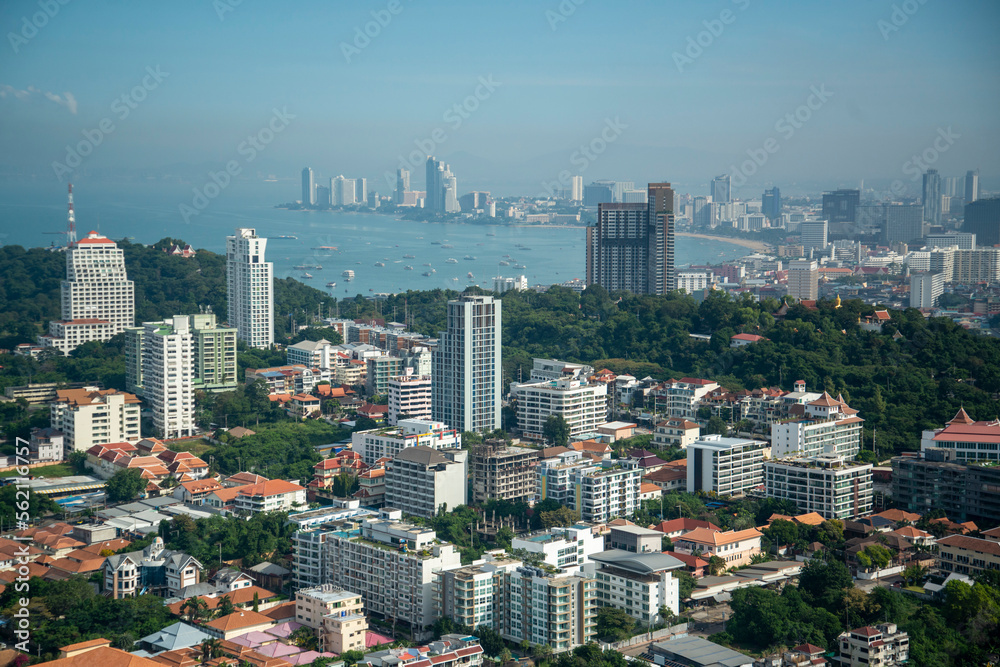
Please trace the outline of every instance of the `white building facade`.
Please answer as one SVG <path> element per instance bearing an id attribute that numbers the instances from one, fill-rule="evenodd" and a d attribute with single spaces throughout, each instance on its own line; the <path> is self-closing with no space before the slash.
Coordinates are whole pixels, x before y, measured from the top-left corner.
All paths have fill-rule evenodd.
<path id="1" fill-rule="evenodd" d="M 239 338 L 254 348 L 269 348 L 273 343 L 273 264 L 265 261 L 267 238 L 258 237 L 253 228 L 238 228 L 235 235 L 227 237 L 227 288 L 229 325 L 236 327 Z"/>

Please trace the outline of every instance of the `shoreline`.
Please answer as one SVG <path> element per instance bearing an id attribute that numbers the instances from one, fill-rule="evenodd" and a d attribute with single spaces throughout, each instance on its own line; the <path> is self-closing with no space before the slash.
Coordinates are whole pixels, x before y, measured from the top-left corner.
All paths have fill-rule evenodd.
<path id="1" fill-rule="evenodd" d="M 675 232 L 675 236 L 679 236 L 709 240 L 714 240 L 741 246 L 755 251 L 765 253 L 769 251 L 769 246 L 763 242 L 747 239 L 731 237 L 718 236 L 688 232 Z"/>

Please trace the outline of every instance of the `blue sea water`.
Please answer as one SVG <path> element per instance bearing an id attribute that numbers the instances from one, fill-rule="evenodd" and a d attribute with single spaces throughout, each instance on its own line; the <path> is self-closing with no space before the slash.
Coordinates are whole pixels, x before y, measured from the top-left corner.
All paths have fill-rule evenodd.
<path id="1" fill-rule="evenodd" d="M 382 214 L 292 211 L 273 207 L 298 197 L 298 182 L 286 181 L 234 182 L 195 215 L 183 216 L 181 205 L 192 206 L 192 183 L 173 182 L 76 183 L 74 189 L 77 229 L 80 237 L 92 228 L 113 239 L 128 237 L 139 243 L 152 243 L 168 236 L 214 252 L 224 252 L 226 236 L 238 227 L 254 227 L 259 235 L 270 237 L 267 253 L 278 277 L 293 276 L 326 291 L 328 282 L 337 282 L 331 292 L 338 297 L 413 289 L 461 289 L 471 283 L 491 288 L 494 276 L 526 275 L 530 285 L 558 283 L 585 276 L 585 232 L 582 228 L 413 222 Z M 59 233 L 66 228 L 66 188 L 52 183 L 6 183 L 0 183 L 0 243 L 34 247 L 65 243 Z M 677 237 L 675 255 L 677 265 L 716 263 L 748 254 L 746 248 L 722 241 Z M 341 274 L 348 269 L 356 274 L 349 284 Z"/>

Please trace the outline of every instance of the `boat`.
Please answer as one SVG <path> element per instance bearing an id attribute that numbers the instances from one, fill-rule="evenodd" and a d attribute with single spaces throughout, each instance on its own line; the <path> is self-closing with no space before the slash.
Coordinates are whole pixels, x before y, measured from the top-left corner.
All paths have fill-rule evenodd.
<path id="1" fill-rule="evenodd" d="M 451 249 L 455 246 L 448 244 L 443 244 L 440 246 L 444 249 Z"/>
<path id="2" fill-rule="evenodd" d="M 298 237 L 293 235 L 281 235 L 272 237 L 271 238 L 278 240 L 276 239 L 298 240 Z"/>
<path id="3" fill-rule="evenodd" d="M 467 278 L 472 279 L 474 278 L 474 274 L 472 272 L 468 272 L 467 274 Z"/>
<path id="4" fill-rule="evenodd" d="M 338 250 L 338 248 L 334 246 L 317 246 L 310 249 L 315 250 L 319 250 L 334 251 Z"/>
<path id="5" fill-rule="evenodd" d="M 377 267 L 385 267 L 385 263 L 380 261 L 379 262 L 375 262 L 374 266 L 375 265 Z"/>
<path id="6" fill-rule="evenodd" d="M 304 264 L 293 267 L 296 270 L 305 270 L 314 269 L 321 270 L 322 266 L 314 264 Z"/>
<path id="7" fill-rule="evenodd" d="M 312 279 L 314 276 L 308 273 L 304 273 L 301 277 L 303 279 Z"/>
<path id="8" fill-rule="evenodd" d="M 415 255 L 411 254 L 404 254 L 403 257 L 405 259 L 411 259 L 415 258 Z"/>
<path id="9" fill-rule="evenodd" d="M 355 275 L 354 271 L 349 269 L 342 272 L 342 276 L 349 282 L 354 279 Z"/>
<path id="10" fill-rule="evenodd" d="M 521 264 L 514 266 L 515 270 L 516 269 L 522 270 L 527 268 L 525 265 Z"/>
<path id="11" fill-rule="evenodd" d="M 413 266 L 409 265 L 405 265 L 407 266 L 404 266 L 404 270 L 413 270 Z"/>
<path id="12" fill-rule="evenodd" d="M 336 284 L 338 283 L 330 281 L 332 282 L 329 282 L 325 285 L 329 288 L 334 288 L 338 285 Z"/>
<path id="13" fill-rule="evenodd" d="M 458 277 L 454 277 L 450 280 L 458 282 L 457 281 L 459 280 Z"/>
<path id="14" fill-rule="evenodd" d="M 486 234 L 486 235 L 490 237 L 494 237 L 497 235 L 494 233 L 490 232 Z"/>
<path id="15" fill-rule="evenodd" d="M 426 277 L 430 277 L 432 274 L 432 272 L 430 271 L 426 271 L 421 274 Z"/>
<path id="16" fill-rule="evenodd" d="M 457 259 L 453 258 L 448 258 L 446 261 L 446 263 L 455 264 L 459 263 Z"/>
<path id="17" fill-rule="evenodd" d="M 464 261 L 465 260 L 473 261 L 477 259 L 475 256 L 467 255 L 464 257 Z"/>
<path id="18" fill-rule="evenodd" d="M 431 244 L 434 245 L 441 245 L 441 241 L 432 241 Z"/>
<path id="19" fill-rule="evenodd" d="M 433 265 L 430 263 L 424 263 L 423 266 L 427 267 L 431 267 Z"/>
<path id="20" fill-rule="evenodd" d="M 499 263 L 500 266 L 509 266 L 510 264 L 511 263 L 505 260 L 501 260 Z"/>

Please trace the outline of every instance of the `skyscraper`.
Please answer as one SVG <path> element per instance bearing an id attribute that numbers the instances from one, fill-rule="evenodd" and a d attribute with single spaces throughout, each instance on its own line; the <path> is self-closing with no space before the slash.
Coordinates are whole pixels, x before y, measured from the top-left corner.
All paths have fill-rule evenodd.
<path id="1" fill-rule="evenodd" d="M 364 204 L 367 202 L 367 178 L 354 178 L 354 191 L 355 189 L 354 197 L 355 203 Z"/>
<path id="2" fill-rule="evenodd" d="M 979 196 L 979 174 L 978 170 L 969 170 L 965 177 L 965 187 L 964 191 L 965 203 L 968 204 L 972 203 L 978 200 Z"/>
<path id="3" fill-rule="evenodd" d="M 345 178 L 343 174 L 331 179 L 330 187 L 333 206 L 344 206 L 356 204 L 355 191 L 355 180 Z"/>
<path id="4" fill-rule="evenodd" d="M 922 193 L 922 201 L 924 209 L 924 220 L 934 224 L 940 224 L 942 215 L 941 208 L 941 181 L 939 173 L 936 169 L 928 169 L 923 176 Z"/>
<path id="5" fill-rule="evenodd" d="M 410 191 L 410 171 L 404 168 L 399 168 L 397 171 L 396 187 L 394 195 L 394 203 L 398 206 L 403 205 L 405 201 L 405 193 Z"/>
<path id="6" fill-rule="evenodd" d="M 425 167 L 426 190 L 425 199 L 425 208 L 440 213 L 454 213 L 460 210 L 457 192 L 457 180 L 446 163 L 437 160 L 432 156 L 428 156 Z"/>
<path id="7" fill-rule="evenodd" d="M 143 372 L 143 396 L 150 406 L 157 434 L 164 438 L 177 438 L 193 435 L 195 431 L 193 340 L 189 317 L 177 316 L 168 321 L 144 323 L 142 333 L 141 365 Z"/>
<path id="8" fill-rule="evenodd" d="M 302 175 L 302 203 L 305 205 L 316 205 L 316 197 L 314 177 L 312 168 L 303 168 Z"/>
<path id="9" fill-rule="evenodd" d="M 128 279 L 122 250 L 112 241 L 91 230 L 87 236 L 69 247 L 66 252 L 66 279 L 61 284 L 61 320 L 50 321 L 49 334 L 39 337 L 40 346 L 59 349 L 65 355 L 84 342 L 107 340 L 134 324 L 135 311 L 134 300 L 134 283 Z"/>
<path id="10" fill-rule="evenodd" d="M 782 207 L 780 191 L 778 187 L 774 187 L 765 191 L 762 197 L 762 213 L 769 221 L 780 220 Z"/>
<path id="11" fill-rule="evenodd" d="M 883 239 L 887 244 L 896 243 L 910 243 L 923 236 L 923 207 L 919 205 L 897 204 L 886 204 L 884 208 Z"/>
<path id="12" fill-rule="evenodd" d="M 842 189 L 824 193 L 822 197 L 822 215 L 830 223 L 853 223 L 856 219 L 856 209 L 860 202 L 860 190 L 854 189 Z"/>
<path id="13" fill-rule="evenodd" d="M 443 422 L 459 431 L 487 432 L 500 428 L 501 390 L 501 301 L 489 296 L 462 295 L 459 299 L 449 301 L 447 307 L 447 330 L 440 333 L 439 344 L 432 357 L 432 412 L 434 420 Z"/>
<path id="14" fill-rule="evenodd" d="M 800 228 L 801 242 L 804 248 L 807 252 L 811 248 L 822 250 L 826 248 L 828 244 L 828 220 L 813 220 L 800 222 Z"/>
<path id="15" fill-rule="evenodd" d="M 583 197 L 583 177 L 578 175 L 571 177 L 571 184 L 570 199 L 574 201 L 582 201 Z"/>
<path id="16" fill-rule="evenodd" d="M 265 261 L 266 239 L 257 236 L 254 228 L 237 228 L 236 235 L 227 237 L 227 275 L 228 325 L 236 327 L 238 337 L 254 348 L 269 348 L 273 343 L 273 264 Z"/>
<path id="17" fill-rule="evenodd" d="M 723 174 L 713 179 L 712 184 L 712 199 L 714 203 L 727 203 L 731 201 L 731 180 L 729 174 Z"/>
<path id="18" fill-rule="evenodd" d="M 992 198 L 990 199 L 980 199 L 965 206 L 965 216 L 962 231 L 976 234 L 977 247 L 988 248 L 1000 244 L 1000 198 Z"/>
<path id="19" fill-rule="evenodd" d="M 668 183 L 652 183 L 647 186 L 647 203 L 602 203 L 598 205 L 597 225 L 586 229 L 587 264 L 586 269 L 587 284 L 599 284 L 609 291 L 624 290 L 640 294 L 666 294 L 675 288 L 674 259 L 674 234 L 673 191 Z"/>
<path id="20" fill-rule="evenodd" d="M 789 265 L 788 278 L 788 294 L 800 301 L 805 300 L 816 300 L 818 296 L 818 263 L 814 260 L 792 260 Z"/>

